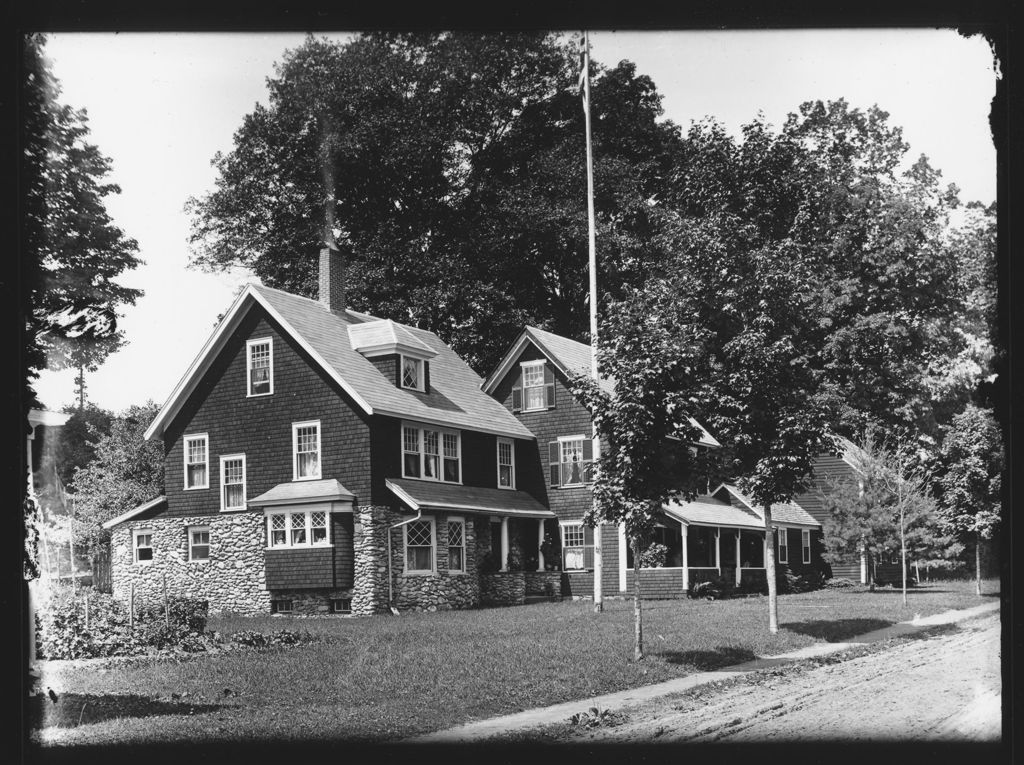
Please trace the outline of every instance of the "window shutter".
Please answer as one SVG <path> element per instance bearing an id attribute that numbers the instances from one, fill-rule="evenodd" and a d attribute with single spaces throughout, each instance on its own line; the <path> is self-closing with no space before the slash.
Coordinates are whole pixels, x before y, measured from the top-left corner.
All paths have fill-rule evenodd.
<path id="1" fill-rule="evenodd" d="M 395 377 L 394 381 L 395 387 L 402 389 L 402 359 L 400 355 L 397 354 L 393 356 L 395 368 Z"/>
<path id="2" fill-rule="evenodd" d="M 519 367 L 513 384 L 512 393 L 512 412 L 520 412 L 522 409 L 522 372 L 521 367 Z"/>
<path id="3" fill-rule="evenodd" d="M 423 386 L 424 392 L 429 393 L 430 391 L 430 362 L 427 360 L 423 360 L 422 364 L 423 372 Z"/>
<path id="4" fill-rule="evenodd" d="M 553 370 L 547 362 L 544 366 L 544 380 L 546 396 L 546 405 L 549 409 L 555 407 L 555 396 L 554 377 Z"/>
<path id="5" fill-rule="evenodd" d="M 584 524 L 583 528 L 584 532 L 584 568 L 589 569 L 594 569 L 594 536 L 595 530 Z"/>
<path id="6" fill-rule="evenodd" d="M 550 485 L 556 487 L 561 485 L 560 476 L 560 445 L 558 441 L 550 441 L 549 446 Z"/>
<path id="7" fill-rule="evenodd" d="M 593 481 L 593 439 L 584 436 L 583 443 L 582 456 L 584 481 L 589 482 Z"/>

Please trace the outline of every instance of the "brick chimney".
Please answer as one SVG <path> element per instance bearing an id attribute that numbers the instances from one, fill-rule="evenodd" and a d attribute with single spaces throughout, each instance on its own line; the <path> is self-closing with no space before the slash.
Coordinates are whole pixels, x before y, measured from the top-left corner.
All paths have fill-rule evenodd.
<path id="1" fill-rule="evenodd" d="M 320 251 L 319 262 L 319 288 L 318 299 L 326 308 L 336 313 L 343 313 L 346 309 L 344 257 L 337 249 L 325 245 Z"/>

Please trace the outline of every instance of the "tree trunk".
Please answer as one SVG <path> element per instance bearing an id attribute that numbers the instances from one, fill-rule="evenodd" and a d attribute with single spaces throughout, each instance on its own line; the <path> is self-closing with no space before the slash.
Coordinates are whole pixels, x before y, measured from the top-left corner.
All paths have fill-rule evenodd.
<path id="1" fill-rule="evenodd" d="M 976 532 L 976 553 L 975 557 L 976 571 L 976 595 L 981 596 L 982 594 L 981 579 L 981 556 L 980 551 L 982 538 L 980 532 Z"/>
<path id="2" fill-rule="evenodd" d="M 766 504 L 764 508 L 766 533 L 765 554 L 765 567 L 768 589 L 769 611 L 769 632 L 775 635 L 778 631 L 778 612 L 777 587 L 775 565 L 775 541 L 771 524 L 771 504 Z"/>
<path id="3" fill-rule="evenodd" d="M 900 518 L 901 564 L 902 572 L 902 598 L 904 607 L 908 606 L 907 591 L 907 562 L 905 536 L 904 514 L 901 509 Z"/>
<path id="4" fill-rule="evenodd" d="M 633 544 L 634 572 L 634 613 L 635 627 L 634 660 L 639 661 L 644 658 L 643 647 L 642 614 L 642 605 L 640 575 L 641 569 L 640 562 L 640 552 L 638 540 L 634 539 Z"/>

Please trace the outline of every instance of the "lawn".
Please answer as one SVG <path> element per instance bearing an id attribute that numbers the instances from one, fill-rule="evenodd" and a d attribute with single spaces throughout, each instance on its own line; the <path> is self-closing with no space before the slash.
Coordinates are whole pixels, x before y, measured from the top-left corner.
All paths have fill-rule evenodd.
<path id="1" fill-rule="evenodd" d="M 210 619 L 209 628 L 222 631 L 296 629 L 314 632 L 316 640 L 293 648 L 195 656 L 182 660 L 145 659 L 127 664 L 87 662 L 43 662 L 43 682 L 61 695 L 56 705 L 43 695 L 32 700 L 43 725 L 37 741 L 82 744 L 277 740 L 386 742 L 478 719 L 653 683 L 823 641 L 835 641 L 915 617 L 991 602 L 991 597 L 977 598 L 971 582 L 940 582 L 910 590 L 910 607 L 903 608 L 899 591 L 828 590 L 780 597 L 780 633 L 767 633 L 767 599 L 759 597 L 714 602 L 684 600 L 644 602 L 647 659 L 632 662 L 632 602 L 608 599 L 601 615 L 586 601 L 370 618 L 231 617 Z M 987 582 L 985 594 L 998 594 L 998 582 Z"/>

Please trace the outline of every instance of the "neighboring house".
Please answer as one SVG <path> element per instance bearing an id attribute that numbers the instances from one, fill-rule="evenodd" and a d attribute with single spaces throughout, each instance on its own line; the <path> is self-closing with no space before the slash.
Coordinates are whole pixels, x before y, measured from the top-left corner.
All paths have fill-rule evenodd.
<path id="1" fill-rule="evenodd" d="M 562 553 L 545 565 L 563 569 L 562 594 L 592 595 L 594 531 L 581 523 L 584 513 L 592 504 L 591 478 L 593 422 L 587 409 L 573 395 L 568 384 L 568 373 L 590 374 L 591 346 L 533 327 L 526 327 L 483 385 L 483 390 L 502 402 L 536 437 L 547 479 L 547 504 L 558 519 L 545 522 L 549 534 L 558 530 L 554 541 Z M 666 566 L 644 569 L 644 590 L 652 597 L 678 597 L 686 594 L 692 584 L 719 575 L 738 583 L 764 581 L 764 522 L 762 513 L 733 486 L 724 484 L 709 495 L 668 504 L 658 520 L 653 541 L 668 547 Z M 822 569 L 820 522 L 794 503 L 773 508 L 773 525 L 777 530 L 778 560 L 798 574 L 810 568 Z M 622 528 L 607 524 L 600 526 L 603 563 L 602 592 L 612 594 L 633 591 L 633 556 Z M 700 448 L 716 448 L 720 444 L 701 427 Z M 608 391 L 612 384 L 603 378 L 600 384 Z"/>
<path id="2" fill-rule="evenodd" d="M 480 390 L 481 379 L 436 334 L 345 309 L 343 259 L 326 248 L 320 255 L 320 301 L 250 284 L 239 295 L 145 434 L 164 442 L 166 493 L 104 524 L 112 530 L 114 596 L 125 599 L 132 586 L 141 597 L 159 596 L 165 580 L 169 592 L 207 599 L 215 611 L 381 613 L 390 608 L 440 609 L 523 601 L 528 577 L 531 589 L 557 584 L 558 574 L 495 571 L 509 559 L 509 519 L 554 519 L 545 503 L 534 434 L 495 400 Z"/>

